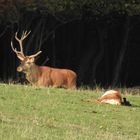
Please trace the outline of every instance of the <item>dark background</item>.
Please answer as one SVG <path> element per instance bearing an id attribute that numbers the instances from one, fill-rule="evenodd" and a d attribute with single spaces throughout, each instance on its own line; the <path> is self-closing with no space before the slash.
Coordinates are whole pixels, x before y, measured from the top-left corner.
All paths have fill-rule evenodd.
<path id="1" fill-rule="evenodd" d="M 30 55 L 37 52 L 37 51 L 41 50 L 42 52 L 36 61 L 36 64 L 43 65 L 60 68 L 67 68 L 72 70 L 76 72 L 78 76 L 77 82 L 78 86 L 87 86 L 92 87 L 98 85 L 106 87 L 111 86 L 120 86 L 131 87 L 140 85 L 140 15 L 132 16 L 125 14 L 112 13 L 102 17 L 92 16 L 92 18 L 86 14 L 81 18 L 69 21 L 62 24 L 51 15 L 43 16 L 38 11 L 34 12 L 28 12 L 23 13 L 18 23 L 10 24 L 0 24 L 0 65 L 1 63 L 0 72 L 0 82 L 20 82 L 22 83 L 26 81 L 24 75 L 17 72 L 16 71 L 17 66 L 19 65 L 19 61 L 14 53 L 11 48 L 10 43 L 12 39 L 14 43 L 14 46 L 18 48 L 18 45 L 14 38 L 14 34 L 17 30 L 19 37 L 23 30 L 30 30 L 32 31 L 24 43 L 24 52 L 26 55 Z"/>

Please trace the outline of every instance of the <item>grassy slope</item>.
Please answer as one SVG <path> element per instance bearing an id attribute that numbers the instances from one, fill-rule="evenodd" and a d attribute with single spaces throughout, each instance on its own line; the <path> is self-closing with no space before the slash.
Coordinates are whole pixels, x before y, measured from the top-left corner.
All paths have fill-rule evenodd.
<path id="1" fill-rule="evenodd" d="M 14 85 L 8 85 L 0 84 L 0 140 L 64 140 L 93 140 L 91 139 L 100 140 L 136 140 L 140 139 L 140 97 L 138 96 L 127 95 L 127 97 L 135 107 L 120 107 L 118 106 L 104 105 L 93 103 L 87 103 L 79 101 L 83 98 L 97 97 L 100 96 L 100 93 L 95 93 L 95 91 L 83 90 L 75 90 L 55 89 L 51 89 L 45 88 L 39 89 L 32 87 L 28 86 Z"/>

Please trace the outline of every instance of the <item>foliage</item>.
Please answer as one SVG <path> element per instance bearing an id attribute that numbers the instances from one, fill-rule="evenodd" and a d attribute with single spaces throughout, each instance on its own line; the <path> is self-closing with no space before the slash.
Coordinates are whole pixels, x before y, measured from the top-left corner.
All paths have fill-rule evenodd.
<path id="1" fill-rule="evenodd" d="M 35 0 L 29 0 L 24 2 L 24 5 L 26 5 L 26 7 L 30 7 L 32 9 L 36 9 L 42 7 L 46 8 L 47 9 L 52 13 L 59 13 L 64 12 L 70 14 L 71 12 L 76 15 L 77 15 L 77 13 L 81 15 L 83 12 L 83 10 L 90 11 L 95 15 L 103 15 L 108 14 L 115 11 L 124 13 L 125 12 L 129 14 L 139 14 L 140 12 L 140 2 L 139 2 L 135 0 L 99 0 L 76 0 L 78 1 L 72 0 L 43 0 L 39 1 Z"/>
<path id="2" fill-rule="evenodd" d="M 103 140 L 105 139 L 110 140 L 114 139 L 125 140 L 139 139 L 140 135 L 140 129 L 139 125 L 140 121 L 139 119 L 140 113 L 140 100 L 139 96 L 125 95 L 134 107 L 121 107 L 108 105 L 104 105 L 93 103 L 89 103 L 81 102 L 81 99 L 86 98 L 95 98 L 101 95 L 101 91 L 95 92 L 97 91 L 83 90 L 72 90 L 44 88 L 39 89 L 30 86 L 10 85 L 0 84 L 0 122 L 0 139 L 4 140 L 8 139 L 9 140 L 36 139 L 47 140 L 45 139 L 54 140 L 60 140 L 64 139 L 69 140 L 89 140 L 94 139 L 99 140 Z"/>
<path id="3" fill-rule="evenodd" d="M 124 14 L 126 13 L 129 15 L 133 15 L 140 14 L 140 2 L 137 0 L 90 0 L 25 0 L 2 0 L 0 3 L 0 21 L 3 19 L 7 20 L 7 22 L 16 22 L 20 16 L 19 13 L 30 11 L 34 12 L 37 11 L 42 15 L 45 15 L 50 14 L 56 17 L 62 18 L 60 19 L 63 20 L 69 20 L 72 18 L 81 18 L 85 13 L 91 16 L 101 16 L 109 14 L 113 12 L 116 12 L 120 14 Z"/>
<path id="4" fill-rule="evenodd" d="M 15 23 L 18 19 L 19 16 L 18 15 L 16 7 L 13 5 L 12 0 L 6 0 L 8 1 L 4 0 L 1 0 L 0 3 L 0 24 L 5 24 L 5 23 L 9 25 L 11 23 Z"/>

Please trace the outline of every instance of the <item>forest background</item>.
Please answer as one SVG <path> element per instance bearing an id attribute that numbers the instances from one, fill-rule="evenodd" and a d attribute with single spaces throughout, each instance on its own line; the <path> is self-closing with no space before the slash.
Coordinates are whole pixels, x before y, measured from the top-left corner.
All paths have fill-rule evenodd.
<path id="1" fill-rule="evenodd" d="M 137 0 L 67 0 L 0 0 L 0 60 L 1 67 L 0 72 L 0 82 L 25 82 L 25 78 L 23 74 L 17 73 L 16 69 L 19 64 L 19 61 L 14 53 L 12 52 L 10 44 L 12 39 L 14 42 L 14 46 L 18 48 L 18 45 L 14 38 L 16 30 L 20 36 L 23 30 L 31 31 L 31 33 L 24 43 L 24 48 L 25 54 L 30 55 L 42 49 L 42 53 L 38 58 L 36 63 L 39 65 L 46 65 L 54 67 L 72 69 L 78 74 L 78 81 L 77 79 L 78 86 L 88 86 L 92 87 L 96 85 L 107 86 L 124 86 L 131 87 L 140 85 L 140 80 L 139 75 L 140 69 L 139 65 L 140 61 L 140 2 Z"/>

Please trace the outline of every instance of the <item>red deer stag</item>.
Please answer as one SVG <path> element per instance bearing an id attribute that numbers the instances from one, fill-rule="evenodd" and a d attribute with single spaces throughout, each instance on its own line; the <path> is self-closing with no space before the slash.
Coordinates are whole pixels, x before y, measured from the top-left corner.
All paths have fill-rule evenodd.
<path id="1" fill-rule="evenodd" d="M 122 103 L 122 98 L 120 93 L 118 91 L 112 90 L 108 90 L 110 91 L 106 91 L 100 98 L 96 99 L 82 99 L 82 101 L 89 102 L 93 102 L 102 103 L 116 105 L 124 105 L 131 106 L 131 105 L 128 100 L 127 102 L 125 97 L 124 99 L 123 97 L 123 101 Z"/>
<path id="2" fill-rule="evenodd" d="M 42 52 L 40 51 L 33 55 L 27 56 L 24 55 L 23 50 L 23 44 L 22 46 L 23 40 L 31 33 L 26 31 L 24 33 L 24 30 L 20 38 L 17 37 L 17 31 L 15 34 L 15 38 L 18 42 L 19 43 L 20 51 L 17 51 L 17 49 L 13 47 L 13 44 L 11 40 L 11 45 L 12 49 L 16 54 L 19 59 L 20 59 L 21 63 L 17 68 L 17 71 L 25 73 L 26 77 L 27 80 L 33 85 L 40 87 L 48 87 L 50 86 L 55 87 L 72 88 L 76 88 L 76 80 L 77 76 L 76 73 L 71 70 L 65 69 L 61 69 L 44 66 L 39 66 L 35 64 L 35 57 L 39 55 Z"/>

